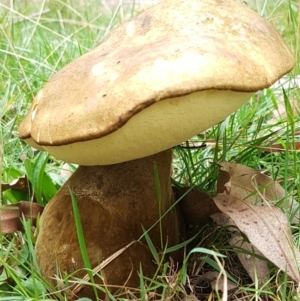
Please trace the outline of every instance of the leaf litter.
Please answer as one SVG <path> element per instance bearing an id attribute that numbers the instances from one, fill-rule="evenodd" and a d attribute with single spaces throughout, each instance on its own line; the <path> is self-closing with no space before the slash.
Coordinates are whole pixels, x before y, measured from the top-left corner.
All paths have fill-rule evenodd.
<path id="1" fill-rule="evenodd" d="M 213 198 L 218 208 L 229 217 L 239 230 L 245 234 L 250 241 L 251 246 L 244 244 L 244 248 L 248 249 L 252 246 L 256 249 L 264 256 L 281 270 L 286 272 L 293 280 L 299 283 L 300 279 L 299 273 L 300 253 L 293 240 L 287 216 L 280 209 L 274 205 L 280 199 L 284 199 L 285 195 L 284 190 L 279 183 L 274 181 L 269 177 L 250 168 L 237 163 L 221 162 L 220 177 L 218 181 L 218 190 L 219 194 Z M 253 265 L 256 273 L 260 274 L 262 278 L 268 279 L 265 268 L 267 267 L 258 260 L 257 264 Z M 253 272 L 249 272 L 250 268 L 245 266 L 245 261 L 241 262 L 253 280 Z M 286 208 L 291 204 L 287 201 Z"/>
<path id="2" fill-rule="evenodd" d="M 205 210 L 206 214 L 210 215 L 216 224 L 223 226 L 227 226 L 231 235 L 228 243 L 237 250 L 237 256 L 253 282 L 262 287 L 267 287 L 270 280 L 270 272 L 267 261 L 271 262 L 281 270 L 286 272 L 298 285 L 300 281 L 299 267 L 300 259 L 300 253 L 293 240 L 288 219 L 286 215 L 276 204 L 281 203 L 281 207 L 287 212 L 289 210 L 297 210 L 298 202 L 288 199 L 283 188 L 280 184 L 261 172 L 237 163 L 222 162 L 220 165 L 220 173 L 217 185 L 217 195 L 213 198 L 207 194 L 203 196 L 203 192 L 199 192 L 194 189 L 190 197 L 187 199 L 183 196 L 185 211 L 185 216 L 189 218 L 189 210 L 191 210 L 193 225 L 197 224 L 197 211 L 199 214 L 199 223 L 203 225 L 203 212 L 199 212 L 203 206 L 208 200 L 213 200 L 218 209 L 210 205 L 208 206 L 209 210 Z M 207 279 L 211 284 L 212 290 L 216 289 L 212 282 Z M 208 275 L 207 272 L 202 275 L 202 280 Z M 300 220 L 297 218 L 295 224 Z"/>

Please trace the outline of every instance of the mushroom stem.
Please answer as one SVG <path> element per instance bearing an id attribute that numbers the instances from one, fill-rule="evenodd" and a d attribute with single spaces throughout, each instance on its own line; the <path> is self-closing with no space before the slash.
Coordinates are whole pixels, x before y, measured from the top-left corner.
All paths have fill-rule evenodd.
<path id="1" fill-rule="evenodd" d="M 145 158 L 118 164 L 103 166 L 80 166 L 46 207 L 40 221 L 40 231 L 38 235 L 36 246 L 36 255 L 42 273 L 52 285 L 56 285 L 53 275 L 57 273 L 57 265 L 62 273 L 71 273 L 84 267 L 79 247 L 76 231 L 69 188 L 73 191 L 79 208 L 81 221 L 91 264 L 93 268 L 105 259 L 134 240 L 138 240 L 143 233 L 142 226 L 147 229 L 154 225 L 160 218 L 173 204 L 173 197 L 170 180 L 172 156 L 172 151 L 168 150 Z M 151 277 L 157 268 L 154 263 L 150 251 L 144 244 L 136 243 L 109 264 L 102 272 L 105 283 L 109 285 L 138 287 L 139 283 L 138 271 L 141 262 L 143 269 L 143 274 Z M 173 208 L 151 230 L 149 234 L 153 243 L 157 248 L 161 249 L 161 241 L 169 246 L 179 244 L 183 226 L 177 208 Z M 161 203 L 158 202 L 154 176 L 154 162 L 156 162 L 159 177 L 161 194 Z M 85 287 L 79 295 L 87 297 L 94 292 L 91 288 Z M 81 270 L 76 276 L 81 277 L 87 273 Z M 97 282 L 101 283 L 100 277 Z"/>

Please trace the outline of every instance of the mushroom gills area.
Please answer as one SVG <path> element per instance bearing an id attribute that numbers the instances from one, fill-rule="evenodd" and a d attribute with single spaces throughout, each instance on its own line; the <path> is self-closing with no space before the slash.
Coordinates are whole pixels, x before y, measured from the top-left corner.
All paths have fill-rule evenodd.
<path id="1" fill-rule="evenodd" d="M 69 162 L 76 163 L 82 165 L 102 165 L 118 163 L 148 156 L 170 148 L 196 135 L 221 121 L 235 111 L 251 97 L 253 93 L 245 92 L 236 92 L 228 90 L 206 90 L 179 97 L 171 98 L 159 101 L 143 110 L 134 116 L 123 126 L 116 131 L 106 136 L 97 139 L 60 146 L 43 146 L 43 148 L 57 158 Z"/>
<path id="2" fill-rule="evenodd" d="M 93 269 L 104 260 L 133 241 L 138 240 L 143 233 L 142 226 L 147 230 L 160 219 L 159 212 L 163 215 L 173 204 L 173 198 L 170 180 L 172 153 L 171 149 L 149 157 L 124 163 L 106 166 L 80 166 L 46 207 L 41 217 L 38 237 L 36 245 L 36 255 L 42 274 L 54 286 L 58 285 L 53 277 L 59 270 L 62 275 L 79 270 L 76 277 L 82 277 L 87 273 L 81 270 L 84 266 L 78 242 L 71 200 L 69 193 L 69 187 L 74 193 L 80 212 L 80 216 L 90 261 Z M 138 272 L 141 264 L 144 276 L 153 277 L 157 267 L 153 262 L 153 258 L 144 240 L 135 243 L 105 267 L 101 272 L 105 283 L 116 286 L 113 290 L 124 285 L 131 287 L 139 287 L 139 282 Z M 184 228 L 180 214 L 176 206 L 161 220 L 162 234 L 158 223 L 149 233 L 155 247 L 160 250 L 166 245 L 170 246 L 178 244 L 184 236 Z M 156 161 L 161 189 L 161 203 L 158 202 L 154 178 L 154 163 Z M 94 299 L 94 293 L 91 287 L 87 286 L 78 295 Z M 96 283 L 104 284 L 99 277 L 95 275 Z M 172 257 L 177 260 L 176 254 Z M 162 241 L 164 246 L 160 246 Z"/>

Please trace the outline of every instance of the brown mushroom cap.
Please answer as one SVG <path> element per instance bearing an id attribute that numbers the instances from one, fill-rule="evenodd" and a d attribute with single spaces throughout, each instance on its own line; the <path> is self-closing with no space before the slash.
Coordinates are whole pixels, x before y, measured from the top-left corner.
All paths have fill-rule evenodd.
<path id="1" fill-rule="evenodd" d="M 253 92 L 270 86 L 278 79 L 294 67 L 294 58 L 275 29 L 264 19 L 244 5 L 232 0 L 165 0 L 111 32 L 98 47 L 70 63 L 57 73 L 36 96 L 30 109 L 20 128 L 20 137 L 36 148 L 47 150 L 55 156 L 66 161 L 84 165 L 111 164 L 143 157 L 169 148 L 187 139 L 219 122 L 248 100 Z"/>

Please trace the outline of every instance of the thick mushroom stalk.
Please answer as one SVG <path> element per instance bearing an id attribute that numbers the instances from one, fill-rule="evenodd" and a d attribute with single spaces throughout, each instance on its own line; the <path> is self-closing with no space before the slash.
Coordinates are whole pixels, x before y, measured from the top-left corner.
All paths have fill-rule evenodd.
<path id="1" fill-rule="evenodd" d="M 29 111 L 20 128 L 20 137 L 36 148 L 47 151 L 61 160 L 91 167 L 80 167 L 48 205 L 42 217 L 36 249 L 38 260 L 42 272 L 51 282 L 57 263 L 62 272 L 69 272 L 83 267 L 74 226 L 68 186 L 73 190 L 79 205 L 86 240 L 93 267 L 130 242 L 139 238 L 142 233 L 141 225 L 147 228 L 160 219 L 159 205 L 163 214 L 173 205 L 169 178 L 170 174 L 171 152 L 167 150 L 220 122 L 248 100 L 254 92 L 270 86 L 294 66 L 293 56 L 276 30 L 265 20 L 244 5 L 233 0 L 165 0 L 111 32 L 96 48 L 73 61 L 56 74 L 36 96 Z M 147 275 L 152 278 L 155 267 L 151 263 L 152 258 L 147 247 L 136 244 L 104 269 L 104 277 L 108 284 L 123 285 L 132 270 L 132 277 L 127 284 L 137 286 L 137 269 L 141 261 Z M 162 220 L 162 233 L 157 225 L 150 233 L 155 246 L 161 248 L 160 236 L 170 246 L 180 242 L 180 219 L 174 208 Z M 158 204 L 154 182 L 153 161 L 157 163 L 161 183 L 162 201 Z"/>
<path id="2" fill-rule="evenodd" d="M 149 233 L 154 245 L 161 248 L 178 244 L 184 229 L 177 209 L 173 207 L 173 197 L 170 182 L 172 151 L 168 150 L 145 158 L 113 165 L 103 166 L 80 166 L 46 207 L 40 221 L 40 231 L 36 245 L 36 254 L 42 273 L 53 286 L 58 285 L 53 275 L 57 274 L 57 267 L 61 272 L 70 274 L 84 266 L 78 242 L 69 190 L 72 190 L 77 200 L 86 243 L 92 267 L 96 267 L 115 252 L 141 237 L 143 233 L 142 226 L 147 230 L 157 223 Z M 138 273 L 141 263 L 144 275 L 153 275 L 157 268 L 150 251 L 146 245 L 144 239 L 132 245 L 99 273 L 103 278 L 106 286 L 114 285 L 113 291 L 124 286 L 137 287 L 139 283 Z M 154 161 L 157 166 L 160 184 L 161 202 L 158 201 L 154 176 Z M 79 296 L 88 296 L 94 299 L 94 293 L 91 287 L 85 287 L 79 292 Z M 87 272 L 82 269 L 76 276 L 83 277 Z M 104 284 L 99 276 L 95 276 L 97 283 Z M 170 209 L 169 213 L 159 220 L 159 214 L 163 215 Z"/>

